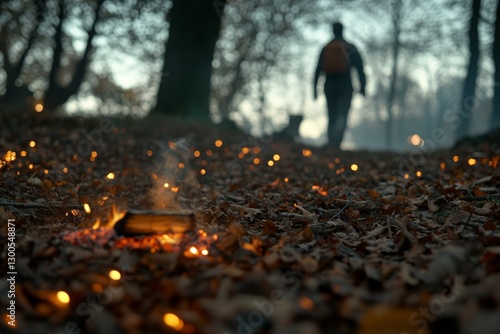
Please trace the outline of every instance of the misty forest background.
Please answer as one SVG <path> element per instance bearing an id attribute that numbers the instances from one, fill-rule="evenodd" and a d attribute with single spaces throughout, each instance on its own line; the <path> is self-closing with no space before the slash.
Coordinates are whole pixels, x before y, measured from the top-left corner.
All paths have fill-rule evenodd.
<path id="1" fill-rule="evenodd" d="M 141 117 L 154 113 L 200 121 L 237 125 L 243 131 L 257 136 L 268 135 L 287 127 L 289 115 L 304 115 L 301 133 L 307 143 L 325 143 L 326 107 L 323 100 L 312 102 L 312 77 L 320 49 L 331 37 L 331 22 L 337 19 L 344 23 L 346 39 L 358 46 L 364 59 L 368 81 L 367 98 L 356 97 L 351 111 L 345 147 L 401 150 L 416 145 L 439 145 L 445 147 L 466 136 L 485 132 L 500 126 L 500 43 L 499 0 L 436 0 L 423 2 L 408 0 L 355 0 L 351 1 L 269 0 L 173 0 L 169 1 L 107 0 L 3 0 L 0 5 L 0 108 L 6 110 L 92 116 L 106 115 Z M 430 141 L 410 140 L 412 133 Z"/>

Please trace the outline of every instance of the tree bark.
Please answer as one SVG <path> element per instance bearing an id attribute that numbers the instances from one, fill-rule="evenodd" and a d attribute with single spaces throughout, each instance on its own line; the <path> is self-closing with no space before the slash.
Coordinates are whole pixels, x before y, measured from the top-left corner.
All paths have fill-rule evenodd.
<path id="1" fill-rule="evenodd" d="M 210 94 L 210 85 L 212 70 L 212 62 L 216 43 L 219 36 L 222 14 L 227 0 L 206 1 L 194 0 L 174 0 L 170 15 L 171 15 L 169 35 L 165 48 L 165 53 L 161 79 L 157 95 L 156 104 L 153 112 L 208 121 L 210 120 L 209 98 Z"/>
<path id="2" fill-rule="evenodd" d="M 2 98 L 4 102 L 10 103 L 13 102 L 22 102 L 27 98 L 32 98 L 32 96 L 24 96 L 27 91 L 26 86 L 19 86 L 16 82 L 21 76 L 25 61 L 29 52 L 30 52 L 38 33 L 39 27 L 45 16 L 46 12 L 46 0 L 33 1 L 36 8 L 36 22 L 32 30 L 30 31 L 27 42 L 17 61 L 11 61 L 8 52 L 9 47 L 8 47 L 6 39 L 0 39 L 0 51 L 3 55 L 3 65 L 6 75 L 5 93 Z"/>
<path id="3" fill-rule="evenodd" d="M 401 44 L 400 40 L 401 26 L 401 7 L 402 5 L 401 0 L 397 0 L 394 4 L 393 13 L 393 18 L 392 22 L 394 31 L 393 30 L 392 60 L 392 66 L 390 87 L 387 102 L 387 108 L 388 118 L 386 122 L 386 147 L 390 150 L 392 146 L 393 136 L 393 128 L 394 120 L 393 109 L 396 92 L 396 87 L 398 76 L 398 70 L 399 56 Z"/>
<path id="4" fill-rule="evenodd" d="M 460 121 L 456 131 L 456 140 L 459 140 L 468 135 L 470 124 L 471 115 L 477 104 L 477 100 L 475 96 L 476 92 L 476 82 L 478 74 L 478 65 L 480 56 L 479 41 L 479 33 L 478 29 L 480 17 L 481 0 L 473 0 L 472 4 L 470 21 L 469 26 L 469 60 L 467 70 L 467 74 L 464 83 L 461 100 L 459 117 Z"/>
<path id="5" fill-rule="evenodd" d="M 494 64 L 495 69 L 494 76 L 494 92 L 491 122 L 492 129 L 499 128 L 500 126 L 500 0 L 497 4 L 496 15 L 493 50 L 492 53 Z"/>
<path id="6" fill-rule="evenodd" d="M 105 0 L 98 0 L 94 11 L 95 17 L 91 27 L 88 32 L 87 44 L 83 54 L 75 68 L 72 79 L 68 85 L 62 86 L 58 81 L 58 75 L 61 68 L 61 59 L 63 52 L 62 37 L 63 39 L 63 25 L 66 18 L 65 7 L 65 0 L 59 0 L 59 20 L 54 38 L 55 44 L 53 51 L 53 60 L 51 69 L 49 75 L 49 82 L 47 91 L 45 92 L 44 103 L 45 111 L 53 112 L 69 100 L 69 98 L 77 93 L 84 79 L 90 60 L 93 49 L 92 45 L 94 37 L 96 36 L 96 26 L 99 20 L 99 14 Z"/>

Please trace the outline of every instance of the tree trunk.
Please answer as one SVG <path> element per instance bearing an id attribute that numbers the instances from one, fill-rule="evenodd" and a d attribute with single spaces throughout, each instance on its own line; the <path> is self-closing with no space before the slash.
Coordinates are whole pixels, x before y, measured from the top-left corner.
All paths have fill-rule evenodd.
<path id="1" fill-rule="evenodd" d="M 63 52 L 62 37 L 63 39 L 63 25 L 66 18 L 65 9 L 65 0 L 59 0 L 59 20 L 54 38 L 55 42 L 53 53 L 53 60 L 51 69 L 49 75 L 49 81 L 47 90 L 44 97 L 44 109 L 50 112 L 54 112 L 58 108 L 68 101 L 70 97 L 77 94 L 85 76 L 90 59 L 91 52 L 93 49 L 92 45 L 96 32 L 96 26 L 99 19 L 99 14 L 105 0 L 98 0 L 95 9 L 95 18 L 89 31 L 85 50 L 76 67 L 70 82 L 67 86 L 62 86 L 58 81 L 58 75 L 61 68 L 61 59 Z"/>
<path id="2" fill-rule="evenodd" d="M 478 66 L 480 54 L 479 43 L 479 35 L 478 28 L 480 16 L 481 0 L 473 0 L 472 4 L 470 21 L 469 26 L 469 61 L 467 69 L 467 74 L 464 83 L 461 100 L 460 109 L 460 122 L 456 132 L 456 140 L 459 140 L 468 135 L 470 124 L 471 115 L 476 106 L 477 102 L 475 95 L 476 93 L 476 82 L 478 74 Z"/>
<path id="3" fill-rule="evenodd" d="M 46 0 L 38 0 L 34 2 L 36 10 L 36 22 L 32 30 L 30 31 L 26 45 L 22 51 L 18 61 L 11 61 L 8 51 L 9 49 L 6 39 L 0 39 L 0 51 L 3 55 L 3 65 L 6 75 L 5 92 L 2 98 L 4 102 L 11 103 L 20 103 L 27 102 L 26 100 L 33 98 L 32 93 L 29 92 L 26 86 L 21 86 L 16 83 L 20 78 L 27 56 L 31 49 L 38 34 L 39 27 L 45 17 L 46 11 Z M 27 93 L 32 96 L 26 96 Z"/>
<path id="4" fill-rule="evenodd" d="M 164 61 L 161 80 L 158 91 L 156 104 L 154 112 L 208 121 L 210 120 L 209 99 L 213 57 L 216 43 L 219 36 L 222 14 L 227 0 L 206 1 L 194 0 L 174 0 L 170 14 L 171 18 L 168 39 L 166 43 Z"/>
<path id="5" fill-rule="evenodd" d="M 386 122 L 386 147 L 390 150 L 392 146 L 393 136 L 393 128 L 394 118 L 393 111 L 394 101 L 396 93 L 396 87 L 398 76 L 398 68 L 400 48 L 400 40 L 401 8 L 402 5 L 401 0 L 397 0 L 394 4 L 393 13 L 393 18 L 392 22 L 394 31 L 393 30 L 394 36 L 392 48 L 392 66 L 390 87 L 387 102 L 387 108 L 388 118 Z"/>
<path id="6" fill-rule="evenodd" d="M 491 123 L 492 129 L 499 128 L 500 126 L 500 0 L 497 4 L 496 14 L 495 31 L 493 50 L 493 58 L 495 70 L 494 75 L 494 88 L 493 107 L 492 112 Z"/>

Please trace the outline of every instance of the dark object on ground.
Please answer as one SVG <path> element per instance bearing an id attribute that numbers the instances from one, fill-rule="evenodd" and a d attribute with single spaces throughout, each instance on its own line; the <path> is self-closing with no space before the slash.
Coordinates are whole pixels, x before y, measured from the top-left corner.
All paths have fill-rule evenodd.
<path id="1" fill-rule="evenodd" d="M 124 217 L 117 222 L 114 227 L 117 235 L 124 236 L 146 235 L 172 233 L 183 233 L 194 228 L 195 218 L 193 211 L 189 210 L 142 210 L 132 209 L 127 211 Z"/>

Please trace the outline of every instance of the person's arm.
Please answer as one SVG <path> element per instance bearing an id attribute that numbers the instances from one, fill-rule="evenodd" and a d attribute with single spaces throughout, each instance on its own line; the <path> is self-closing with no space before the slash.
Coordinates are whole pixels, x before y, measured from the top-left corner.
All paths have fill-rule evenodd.
<path id="1" fill-rule="evenodd" d="M 317 99 L 317 86 L 320 75 L 322 71 L 323 55 L 323 49 L 320 53 L 320 54 L 315 72 L 314 76 L 313 89 L 313 95 L 314 99 Z"/>
<path id="2" fill-rule="evenodd" d="M 352 66 L 356 68 L 358 75 L 360 86 L 360 92 L 364 97 L 365 93 L 366 83 L 366 78 L 363 67 L 363 62 L 361 56 L 358 51 L 355 47 L 351 45 L 350 55 L 351 59 L 351 62 Z"/>

